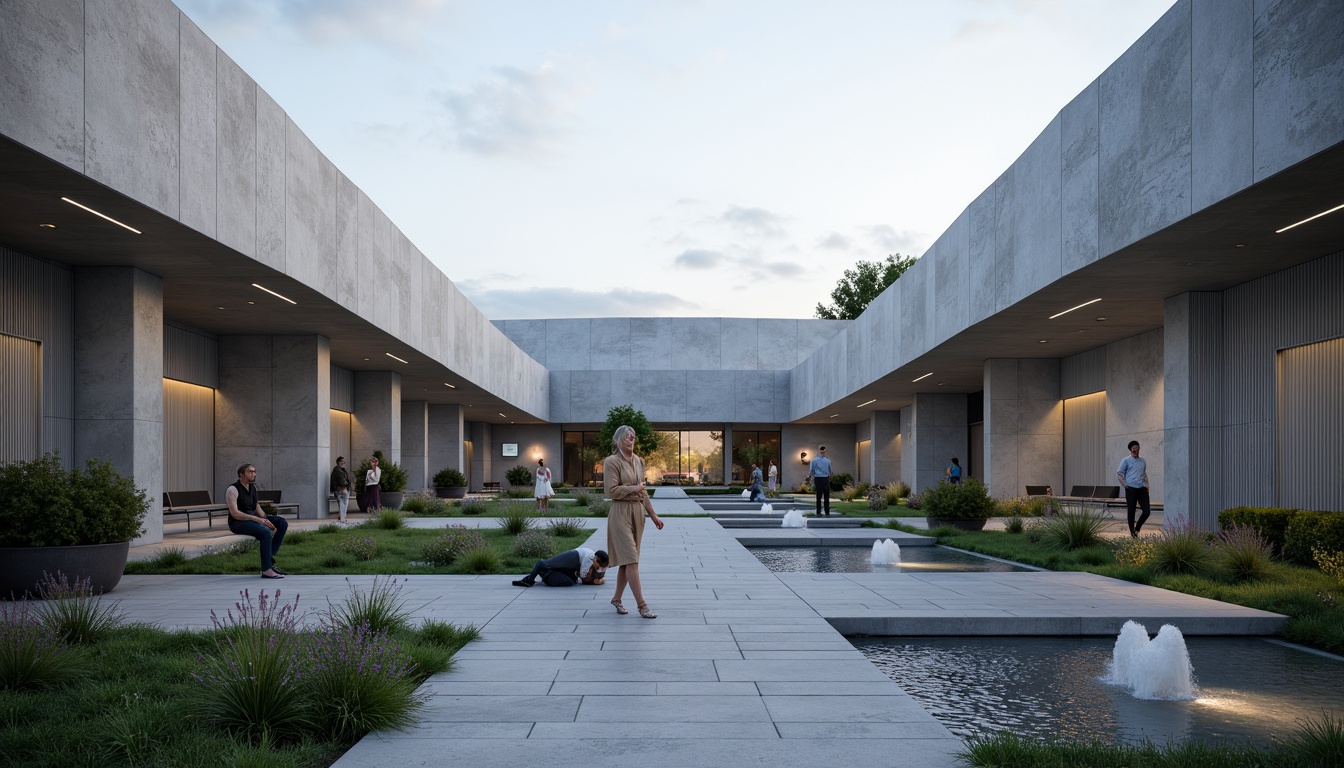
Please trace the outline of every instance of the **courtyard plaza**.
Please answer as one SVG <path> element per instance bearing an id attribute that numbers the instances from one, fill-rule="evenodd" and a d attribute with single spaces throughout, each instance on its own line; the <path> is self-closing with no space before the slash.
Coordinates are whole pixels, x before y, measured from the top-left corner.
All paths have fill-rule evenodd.
<path id="1" fill-rule="evenodd" d="M 412 730 L 370 733 L 334 765 L 421 766 L 453 760 L 482 765 L 582 766 L 613 760 L 651 766 L 726 764 L 801 766 L 857 761 L 900 766 L 953 766 L 963 742 L 854 648 L 842 634 L 939 635 L 1113 634 L 1129 618 L 1151 627 L 1173 622 L 1187 634 L 1273 634 L 1284 619 L 1274 614 L 1083 573 L 772 573 L 738 541 L 772 536 L 772 530 L 723 528 L 712 519 L 669 516 L 665 530 L 645 529 L 640 571 L 656 621 L 616 614 L 610 603 L 615 573 L 604 587 L 514 588 L 511 575 L 407 577 L 400 593 L 415 622 L 431 619 L 478 626 L 483 635 L 456 654 L 453 670 L 433 676 L 423 686 L 430 698 L 418 724 Z M 373 576 L 291 576 L 279 583 L 241 575 L 143 576 L 125 576 L 113 595 L 129 618 L 169 628 L 207 629 L 211 610 L 221 614 L 237 601 L 241 590 L 272 590 L 310 612 L 372 583 Z M 831 539 L 890 537 L 907 546 L 930 546 L 930 538 L 882 529 L 794 530 L 775 534 Z M 216 529 L 169 536 L 167 543 L 188 549 L 231 541 Z M 498 525 L 494 518 L 411 518 L 416 528 L 452 524 Z M 662 515 L 699 511 L 693 501 L 654 496 Z M 605 520 L 594 518 L 588 547 L 605 547 Z M 326 524 L 327 520 L 300 520 L 291 531 Z M 133 550 L 133 558 L 152 555 L 153 545 Z"/>

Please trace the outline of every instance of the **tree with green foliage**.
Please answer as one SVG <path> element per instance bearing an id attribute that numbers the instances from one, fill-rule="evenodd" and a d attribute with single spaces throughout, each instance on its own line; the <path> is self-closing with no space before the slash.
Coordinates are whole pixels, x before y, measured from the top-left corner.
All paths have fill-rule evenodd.
<path id="1" fill-rule="evenodd" d="M 867 308 L 870 303 L 913 265 L 917 259 L 896 254 L 888 256 L 884 262 L 859 261 L 855 268 L 844 272 L 844 276 L 830 294 L 834 303 L 829 306 L 818 304 L 816 308 L 816 317 L 820 319 L 855 319 Z"/>
<path id="2" fill-rule="evenodd" d="M 636 436 L 635 453 L 641 456 L 649 456 L 658 450 L 660 442 L 659 436 L 642 412 L 629 405 L 622 405 L 611 408 L 599 434 L 599 449 L 608 455 L 615 450 L 612 442 L 616 429 L 623 425 L 627 425 L 634 429 Z"/>

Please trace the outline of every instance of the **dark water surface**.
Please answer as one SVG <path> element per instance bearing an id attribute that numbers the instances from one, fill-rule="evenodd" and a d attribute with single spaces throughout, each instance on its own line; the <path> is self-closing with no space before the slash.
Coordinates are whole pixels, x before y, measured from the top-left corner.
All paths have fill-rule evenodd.
<path id="1" fill-rule="evenodd" d="M 1134 698 L 1125 689 L 1103 683 L 1115 639 L 1100 638 L 850 638 L 857 648 L 959 736 L 1008 730 L 1025 736 L 1067 738 L 1133 744 L 1146 738 L 1158 744 L 1198 739 L 1209 742 L 1269 744 L 1272 737 L 1292 734 L 1296 720 L 1320 717 L 1323 711 L 1344 715 L 1344 662 L 1255 638 L 1186 638 L 1196 685 L 1196 701 L 1147 701 Z"/>
<path id="2" fill-rule="evenodd" d="M 859 547 L 750 547 L 749 550 L 773 572 L 838 572 L 843 573 L 894 572 L 1007 571 L 1031 570 L 937 546 L 907 547 L 901 549 L 901 566 L 873 566 L 870 561 L 872 551 L 871 546 Z"/>

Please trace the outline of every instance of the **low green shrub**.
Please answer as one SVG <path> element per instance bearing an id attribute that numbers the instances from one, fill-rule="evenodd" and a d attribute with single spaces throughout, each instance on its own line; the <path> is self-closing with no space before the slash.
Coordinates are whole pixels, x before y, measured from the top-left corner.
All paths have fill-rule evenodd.
<path id="1" fill-rule="evenodd" d="M 461 510 L 463 515 L 478 515 L 483 514 L 486 510 L 486 506 L 487 502 L 478 498 L 466 498 L 461 501 Z"/>
<path id="2" fill-rule="evenodd" d="M 547 529 L 551 535 L 562 538 L 566 538 L 578 535 L 584 531 L 584 525 L 581 518 L 561 518 L 553 519 L 547 522 Z"/>
<path id="3" fill-rule="evenodd" d="M 1333 551 L 1344 550 L 1344 513 L 1301 510 L 1291 517 L 1286 534 L 1283 552 L 1284 558 L 1299 565 L 1310 566 L 1314 565 L 1312 547 Z"/>
<path id="4" fill-rule="evenodd" d="M 1047 518 L 1040 518 L 1041 540 L 1057 550 L 1071 551 L 1095 546 L 1102 542 L 1102 534 L 1108 523 L 1108 517 L 1080 506 L 1066 506 L 1057 514 Z"/>
<path id="5" fill-rule="evenodd" d="M 595 499 L 588 506 L 589 516 L 603 518 L 608 516 L 611 504 L 610 500 L 602 499 Z"/>
<path id="6" fill-rule="evenodd" d="M 403 501 L 400 507 L 400 511 L 410 514 L 423 514 L 429 510 L 432 503 L 438 501 L 433 492 L 425 489 L 421 489 L 411 493 L 405 494 Z"/>
<path id="7" fill-rule="evenodd" d="M 1241 581 L 1260 579 L 1270 575 L 1272 568 L 1272 548 L 1266 540 L 1254 527 L 1234 523 L 1220 532 L 1216 541 L 1214 561 L 1218 567 L 1234 580 Z"/>
<path id="8" fill-rule="evenodd" d="M 519 464 L 506 471 L 505 478 L 510 485 L 515 487 L 532 486 L 534 482 L 533 473 L 527 466 Z"/>
<path id="9" fill-rule="evenodd" d="M 907 508 L 913 510 L 920 510 L 923 506 L 924 494 L 920 493 L 908 493 L 905 498 Z"/>
<path id="10" fill-rule="evenodd" d="M 1020 534 L 1024 532 L 1025 528 L 1025 520 L 1020 516 L 1012 516 L 1005 522 L 1005 531 L 1012 534 Z"/>
<path id="11" fill-rule="evenodd" d="M 460 563 L 468 570 L 479 573 L 492 573 L 498 570 L 501 564 L 500 554 L 494 548 L 487 546 L 481 548 L 469 550 L 459 558 Z"/>
<path id="12" fill-rule="evenodd" d="M 499 519 L 499 525 L 511 534 L 516 536 L 532 528 L 535 523 L 528 509 L 514 505 L 509 507 Z"/>
<path id="13" fill-rule="evenodd" d="M 1136 566 L 1145 567 L 1151 563 L 1155 556 L 1157 535 L 1142 535 L 1138 537 L 1125 538 L 1116 540 L 1113 544 L 1113 557 L 1117 563 L 1126 566 Z"/>
<path id="14" fill-rule="evenodd" d="M 349 555 L 359 561 L 370 561 L 376 558 L 380 552 L 376 539 L 369 537 L 350 537 L 339 542 L 334 547 L 335 551 Z"/>
<path id="15" fill-rule="evenodd" d="M 573 495 L 574 500 L 576 505 L 580 507 L 588 507 L 593 500 L 593 495 L 586 491 L 580 490 L 576 490 Z"/>
<path id="16" fill-rule="evenodd" d="M 363 626 L 374 632 L 401 630 L 409 626 L 410 616 L 401 593 L 403 583 L 395 578 L 383 578 L 375 576 L 371 585 L 367 590 L 361 590 L 346 576 L 350 594 L 341 604 L 333 605 L 328 599 L 328 608 L 321 614 L 325 621 L 332 625 L 351 629 Z"/>
<path id="17" fill-rule="evenodd" d="M 996 509 L 995 501 L 989 496 L 983 483 L 974 478 L 967 478 L 961 482 L 955 484 L 943 481 L 925 493 L 922 502 L 922 508 L 928 518 L 951 519 L 987 519 L 993 516 Z"/>
<path id="18" fill-rule="evenodd" d="M 467 486 L 467 480 L 464 474 L 455 468 L 447 467 L 436 472 L 432 479 L 433 486 L 437 488 L 458 488 Z"/>
<path id="19" fill-rule="evenodd" d="M 872 487 L 867 494 L 867 505 L 870 510 L 879 511 L 886 510 L 889 504 L 886 491 L 880 487 Z"/>
<path id="20" fill-rule="evenodd" d="M 1213 551 L 1209 544 L 1208 534 L 1193 527 L 1187 526 L 1170 526 L 1161 534 L 1154 538 L 1152 566 L 1158 573 L 1199 575 L 1207 572 L 1213 567 L 1214 561 Z"/>
<path id="21" fill-rule="evenodd" d="M 424 546 L 421 552 L 421 559 L 435 565 L 445 566 L 451 564 L 467 551 L 481 548 L 486 546 L 485 538 L 480 532 L 460 525 L 455 526 L 449 525 L 445 532 Z"/>
<path id="22" fill-rule="evenodd" d="M 850 486 L 853 482 L 853 478 L 851 473 L 841 472 L 833 472 L 830 476 L 829 480 L 830 488 L 834 490 L 838 490 Z"/>
<path id="23" fill-rule="evenodd" d="M 189 559 L 184 548 L 175 546 L 170 546 L 157 551 L 149 561 L 155 568 L 164 569 L 170 569 L 186 563 Z"/>
<path id="24" fill-rule="evenodd" d="M 1338 583 L 1344 586 L 1344 551 L 1336 550 L 1332 551 L 1324 548 L 1312 547 L 1313 560 L 1322 573 L 1334 579 Z"/>
<path id="25" fill-rule="evenodd" d="M 1266 507 L 1235 507 L 1222 511 L 1218 517 L 1219 527 L 1225 529 L 1234 525 L 1249 526 L 1257 530 L 1270 545 L 1275 556 L 1283 556 L 1289 524 L 1297 513 L 1296 509 Z"/>
<path id="26" fill-rule="evenodd" d="M 556 553 L 556 541 L 549 533 L 533 530 L 528 530 L 517 535 L 514 544 L 514 551 L 519 557 L 528 558 L 545 559 Z"/>
<path id="27" fill-rule="evenodd" d="M 513 499 L 529 499 L 533 498 L 534 491 L 529 488 L 511 488 L 503 490 L 500 495 L 504 498 Z"/>

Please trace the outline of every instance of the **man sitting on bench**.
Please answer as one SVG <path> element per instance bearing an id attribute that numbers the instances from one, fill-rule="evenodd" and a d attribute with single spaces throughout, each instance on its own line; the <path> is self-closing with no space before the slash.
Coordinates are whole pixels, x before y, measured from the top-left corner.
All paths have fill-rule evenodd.
<path id="1" fill-rule="evenodd" d="M 226 491 L 225 498 L 229 513 L 228 524 L 231 532 L 256 538 L 260 543 L 261 577 L 271 579 L 282 579 L 285 575 L 274 567 L 274 557 L 280 548 L 288 525 L 285 519 L 277 515 L 266 515 L 259 505 L 255 483 L 257 471 L 254 465 L 246 464 L 238 468 L 238 482 L 230 485 Z"/>
<path id="2" fill-rule="evenodd" d="M 604 583 L 605 571 L 610 559 L 605 551 L 580 547 L 537 562 L 530 574 L 522 579 L 513 581 L 513 586 L 532 587 L 539 577 L 545 585 L 553 587 L 569 587 L 580 583 L 590 585 L 600 585 Z"/>

